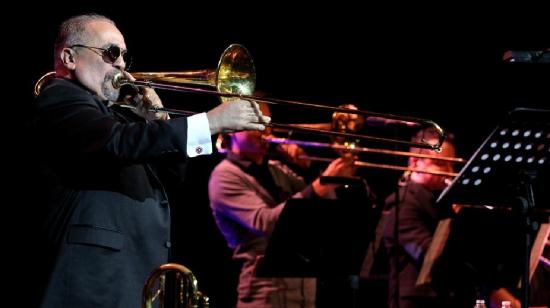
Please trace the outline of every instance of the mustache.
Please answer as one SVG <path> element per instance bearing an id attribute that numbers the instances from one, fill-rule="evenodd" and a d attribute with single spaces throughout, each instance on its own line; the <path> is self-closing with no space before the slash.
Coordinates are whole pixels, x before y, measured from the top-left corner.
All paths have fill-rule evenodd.
<path id="1" fill-rule="evenodd" d="M 113 82 L 115 75 L 119 73 L 121 71 L 117 69 L 113 69 L 113 70 L 106 73 L 104 77 L 104 80 L 102 86 L 102 90 L 103 94 L 108 100 L 113 101 L 118 101 L 120 97 L 120 93 L 121 91 L 113 86 Z"/>
<path id="2" fill-rule="evenodd" d="M 104 82 L 113 84 L 112 83 L 113 80 L 115 75 L 122 73 L 122 71 L 116 69 L 107 73 L 104 78 Z"/>

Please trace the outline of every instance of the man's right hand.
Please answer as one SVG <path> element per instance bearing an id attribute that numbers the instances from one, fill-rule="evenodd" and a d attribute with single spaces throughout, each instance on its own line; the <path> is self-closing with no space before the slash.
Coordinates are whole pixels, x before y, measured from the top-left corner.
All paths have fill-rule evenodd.
<path id="1" fill-rule="evenodd" d="M 344 156 L 339 158 L 332 161 L 322 174 L 322 176 L 331 176 L 346 177 L 350 177 L 354 175 L 357 169 L 358 168 L 354 165 L 355 159 L 352 154 L 347 154 Z M 312 184 L 313 189 L 317 195 L 322 197 L 329 196 L 334 190 L 339 185 L 332 184 L 328 184 L 324 185 L 320 183 L 320 179 L 318 177 Z"/>
<path id="2" fill-rule="evenodd" d="M 211 135 L 224 132 L 230 132 L 246 130 L 265 130 L 265 124 L 270 123 L 271 118 L 267 116 L 263 116 L 258 104 L 255 102 L 236 99 L 223 103 L 207 112 Z"/>
<path id="3" fill-rule="evenodd" d="M 285 160 L 302 168 L 309 168 L 311 165 L 311 160 L 302 158 L 304 156 L 306 156 L 304 149 L 299 146 L 295 144 L 279 144 L 276 149 L 284 156 Z"/>

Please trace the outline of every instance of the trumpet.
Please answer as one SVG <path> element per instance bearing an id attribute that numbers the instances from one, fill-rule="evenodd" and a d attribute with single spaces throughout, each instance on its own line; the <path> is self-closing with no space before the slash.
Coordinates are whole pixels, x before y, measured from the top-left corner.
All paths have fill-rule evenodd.
<path id="1" fill-rule="evenodd" d="M 438 124 L 431 120 L 413 117 L 380 113 L 362 110 L 328 106 L 324 105 L 272 98 L 265 98 L 251 95 L 254 91 L 256 80 L 255 67 L 249 52 L 244 46 L 237 44 L 231 44 L 223 53 L 215 70 L 205 70 L 181 72 L 143 72 L 131 73 L 136 80 L 131 80 L 122 73 L 116 74 L 112 81 L 113 87 L 118 88 L 124 85 L 128 85 L 136 87 L 144 87 L 181 92 L 187 92 L 218 96 L 222 102 L 236 98 L 270 104 L 275 104 L 326 111 L 354 114 L 366 117 L 373 117 L 389 119 L 406 123 L 412 123 L 420 127 L 432 127 L 437 132 L 439 137 L 437 143 L 432 144 L 423 139 L 419 142 L 387 138 L 369 135 L 348 133 L 304 127 L 294 127 L 287 124 L 275 123 L 266 124 L 271 127 L 297 130 L 308 133 L 336 137 L 359 139 L 382 143 L 394 144 L 406 146 L 439 150 L 445 138 L 445 134 L 443 130 Z M 155 112 L 164 112 L 187 115 L 193 114 L 195 112 L 178 109 L 157 108 L 149 110 Z M 35 95 L 39 94 L 43 84 L 48 81 L 47 74 L 35 84 Z M 213 86 L 216 90 L 206 89 Z"/>

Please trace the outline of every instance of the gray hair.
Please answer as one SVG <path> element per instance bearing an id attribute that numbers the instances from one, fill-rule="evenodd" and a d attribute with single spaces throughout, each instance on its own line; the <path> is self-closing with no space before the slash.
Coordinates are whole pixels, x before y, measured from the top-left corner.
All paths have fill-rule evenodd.
<path id="1" fill-rule="evenodd" d="M 76 44 L 86 43 L 89 39 L 86 32 L 86 25 L 91 22 L 100 20 L 108 22 L 115 25 L 114 21 L 105 16 L 99 14 L 92 13 L 88 14 L 85 14 L 74 16 L 66 20 L 60 25 L 54 47 L 54 63 L 56 71 L 61 62 L 59 55 L 63 48 Z"/>

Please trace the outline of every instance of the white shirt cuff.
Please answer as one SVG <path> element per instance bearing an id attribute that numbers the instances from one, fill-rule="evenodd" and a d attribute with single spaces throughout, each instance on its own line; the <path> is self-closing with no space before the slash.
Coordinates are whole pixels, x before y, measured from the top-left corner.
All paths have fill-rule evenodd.
<path id="1" fill-rule="evenodd" d="M 206 113 L 200 113 L 187 117 L 187 156 L 191 157 L 195 157 L 199 155 L 207 155 L 212 153 L 212 144 L 210 131 L 208 119 Z"/>

